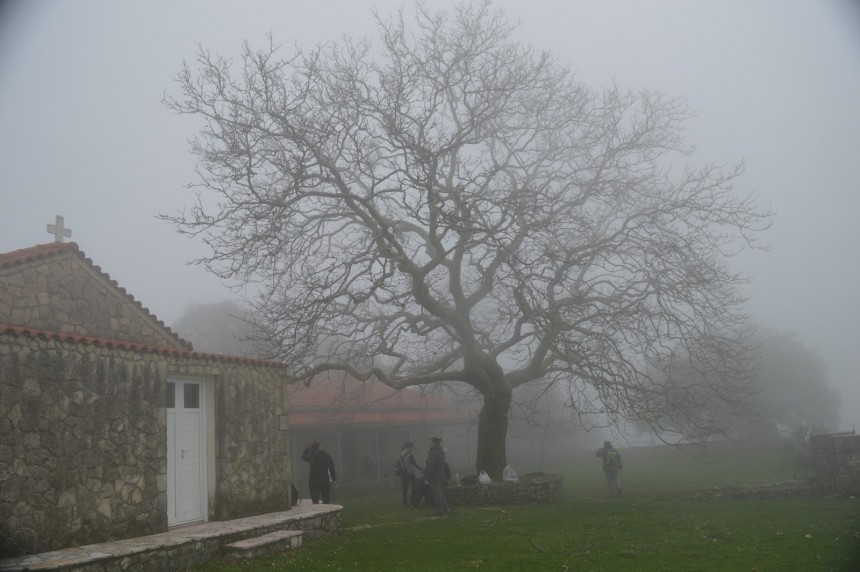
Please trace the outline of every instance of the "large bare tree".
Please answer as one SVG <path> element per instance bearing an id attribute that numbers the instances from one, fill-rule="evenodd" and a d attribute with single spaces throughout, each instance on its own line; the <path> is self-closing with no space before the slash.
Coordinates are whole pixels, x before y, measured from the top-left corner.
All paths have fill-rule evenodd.
<path id="1" fill-rule="evenodd" d="M 197 205 L 167 219 L 209 244 L 212 253 L 201 261 L 217 275 L 260 284 L 261 294 L 256 306 L 271 334 L 283 340 L 281 355 L 297 380 L 308 381 L 326 371 L 340 371 L 359 379 L 376 378 L 397 389 L 442 381 L 467 383 L 482 395 L 476 468 L 498 476 L 506 464 L 505 441 L 513 388 L 538 380 L 566 383 L 571 406 L 625 418 L 649 419 L 648 405 L 661 385 L 648 380 L 649 365 L 674 352 L 690 355 L 705 344 L 712 366 L 735 374 L 745 363 L 744 338 L 732 332 L 745 322 L 738 287 L 742 278 L 727 268 L 728 257 L 753 243 L 768 218 L 753 197 L 736 195 L 732 186 L 742 167 L 686 166 L 682 131 L 689 114 L 683 101 L 647 92 L 587 88 L 551 55 L 516 42 L 505 16 L 481 2 L 438 13 L 421 5 L 388 18 L 376 14 L 379 42 L 349 39 L 282 57 L 273 40 L 261 51 L 247 45 L 236 63 L 204 50 L 177 76 L 183 95 L 165 98 L 175 111 L 200 117 L 206 124 L 192 146 L 200 161 Z M 739 404 L 737 392 L 722 397 Z"/>

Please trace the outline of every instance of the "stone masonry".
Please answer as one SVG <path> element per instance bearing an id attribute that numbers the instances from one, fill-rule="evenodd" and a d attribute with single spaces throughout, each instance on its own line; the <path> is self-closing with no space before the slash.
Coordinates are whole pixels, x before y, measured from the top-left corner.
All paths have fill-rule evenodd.
<path id="1" fill-rule="evenodd" d="M 215 460 L 215 490 L 209 490 L 209 519 L 218 520 L 289 509 L 289 460 L 283 374 L 276 364 L 156 348 L 9 332 L 0 328 L 0 556 L 7 557 L 167 531 L 166 426 L 163 399 L 168 375 L 185 374 L 209 380 L 215 392 Z"/>
<path id="2" fill-rule="evenodd" d="M 813 434 L 810 439 L 810 448 L 815 462 L 818 484 L 828 493 L 860 495 L 860 435 L 852 433 Z"/>
<path id="3" fill-rule="evenodd" d="M 445 488 L 445 494 L 447 499 L 452 506 L 492 506 L 522 504 L 535 504 L 561 501 L 563 489 L 563 477 L 559 475 L 542 475 L 528 478 L 524 477 L 524 482 L 510 482 L 470 485 Z"/>
<path id="4" fill-rule="evenodd" d="M 165 395 L 168 379 L 183 377 L 201 381 L 206 399 L 205 416 L 206 518 L 214 521 L 290 509 L 288 426 L 283 364 L 193 352 L 192 345 L 175 334 L 83 254 L 75 243 L 53 243 L 0 254 L 0 558 L 167 531 L 167 437 Z"/>
<path id="5" fill-rule="evenodd" d="M 12 325 L 37 329 L 168 347 L 191 349 L 189 344 L 174 334 L 80 252 L 75 243 L 40 245 L 29 250 L 24 260 L 15 257 L 16 252 L 5 254 L 0 260 L 0 324 Z"/>

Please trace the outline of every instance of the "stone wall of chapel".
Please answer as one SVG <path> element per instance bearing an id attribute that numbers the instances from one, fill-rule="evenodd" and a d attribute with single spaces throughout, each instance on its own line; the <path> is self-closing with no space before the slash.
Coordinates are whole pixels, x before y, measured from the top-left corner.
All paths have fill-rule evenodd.
<path id="1" fill-rule="evenodd" d="M 0 333 L 0 556 L 14 556 L 167 531 L 166 432 L 164 397 L 167 377 L 176 373 L 204 377 L 215 390 L 215 443 L 216 491 L 210 495 L 210 521 L 289 509 L 289 463 L 286 415 L 280 369 L 263 365 L 141 352 Z"/>
<path id="2" fill-rule="evenodd" d="M 188 349 L 151 315 L 129 297 L 118 287 L 81 259 L 77 251 L 25 263 L 0 270 L 0 324 L 5 324 L 143 344 Z"/>
<path id="3" fill-rule="evenodd" d="M 166 530 L 166 433 L 163 403 L 164 385 L 155 355 L 131 356 L 100 348 L 66 347 L 58 342 L 0 335 L 0 554 L 18 555 L 158 532 Z"/>
<path id="4" fill-rule="evenodd" d="M 169 367 L 171 374 L 214 378 L 215 397 L 214 432 L 215 444 L 216 490 L 209 493 L 216 501 L 209 506 L 211 520 L 224 520 L 289 509 L 290 475 L 290 463 L 287 410 L 285 399 L 286 386 L 280 368 L 259 366 L 242 362 L 221 362 L 217 364 L 217 375 L 212 375 L 212 362 L 171 359 Z"/>

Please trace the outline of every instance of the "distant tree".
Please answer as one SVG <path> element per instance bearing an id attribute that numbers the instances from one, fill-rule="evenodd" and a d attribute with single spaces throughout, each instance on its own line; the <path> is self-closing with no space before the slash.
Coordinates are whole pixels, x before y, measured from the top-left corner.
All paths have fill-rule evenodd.
<path id="1" fill-rule="evenodd" d="M 753 331 L 742 332 L 744 359 L 742 363 L 725 344 L 719 344 L 709 347 L 702 345 L 692 352 L 683 347 L 677 348 L 654 360 L 639 374 L 641 383 L 649 388 L 647 404 L 643 405 L 644 418 L 631 418 L 633 426 L 644 432 L 653 433 L 663 441 L 677 443 L 702 443 L 715 439 L 742 440 L 751 436 L 766 417 L 759 398 L 761 390 L 756 383 L 756 375 Z"/>
<path id="2" fill-rule="evenodd" d="M 259 354 L 260 349 L 254 340 L 256 331 L 253 317 L 248 309 L 231 299 L 215 303 L 188 304 L 183 314 L 171 327 L 179 335 L 192 343 L 196 351 L 203 352 L 245 356 L 254 356 Z"/>
<path id="3" fill-rule="evenodd" d="M 802 433 L 810 428 L 820 431 L 825 430 L 834 431 L 839 429 L 840 396 L 838 392 L 830 386 L 826 364 L 817 352 L 809 348 L 792 333 L 779 333 L 772 330 L 762 329 L 759 338 L 762 348 L 757 382 L 761 389 L 760 399 L 768 419 L 780 432 L 785 434 Z"/>
<path id="4" fill-rule="evenodd" d="M 205 125 L 192 147 L 200 160 L 200 201 L 190 210 L 164 218 L 212 247 L 202 262 L 217 275 L 264 285 L 255 308 L 272 337 L 283 340 L 281 356 L 297 380 L 309 380 L 325 371 L 341 371 L 361 380 L 374 377 L 396 389 L 445 381 L 466 383 L 481 395 L 476 467 L 498 477 L 506 463 L 505 439 L 514 388 L 533 382 L 565 384 L 572 408 L 594 410 L 614 418 L 648 419 L 653 386 L 642 382 L 641 372 L 679 346 L 691 354 L 718 350 L 725 359 L 711 366 L 733 375 L 749 364 L 743 337 L 731 334 L 746 320 L 737 286 L 743 279 L 728 269 L 727 260 L 767 226 L 767 215 L 751 197 L 735 195 L 732 187 L 742 168 L 684 165 L 683 125 L 689 114 L 683 102 L 648 92 L 630 93 L 613 86 L 591 91 L 550 55 L 512 41 L 510 24 L 486 3 L 460 5 L 448 14 L 417 5 L 413 27 L 402 11 L 388 21 L 377 15 L 380 45 L 348 39 L 281 59 L 274 43 L 257 52 L 246 46 L 238 66 L 201 48 L 195 66 L 186 66 L 178 77 L 183 96 L 165 100 L 177 112 L 201 117 Z"/>
<path id="5" fill-rule="evenodd" d="M 651 430 L 656 424 L 663 435 L 681 435 L 701 441 L 716 437 L 744 438 L 756 435 L 805 435 L 811 428 L 817 431 L 838 429 L 839 394 L 829 386 L 826 367 L 822 359 L 791 334 L 780 334 L 770 329 L 760 329 L 752 339 L 757 349 L 754 370 L 750 370 L 747 384 L 749 391 L 740 416 L 725 396 L 741 394 L 733 386 L 739 376 L 707 381 L 702 379 L 708 369 L 696 360 L 670 360 L 671 368 L 651 368 L 647 381 L 654 386 L 653 394 L 663 396 L 650 406 L 652 423 L 635 423 L 641 428 Z M 723 387 L 722 395 L 715 395 L 715 390 Z M 720 359 L 718 355 L 709 359 Z"/>

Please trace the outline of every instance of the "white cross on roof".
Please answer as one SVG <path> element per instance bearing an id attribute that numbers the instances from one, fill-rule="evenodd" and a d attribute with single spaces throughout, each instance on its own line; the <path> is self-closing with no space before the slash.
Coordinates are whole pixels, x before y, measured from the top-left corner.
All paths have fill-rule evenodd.
<path id="1" fill-rule="evenodd" d="M 64 217 L 57 215 L 55 219 L 55 224 L 47 224 L 47 232 L 54 235 L 55 239 L 55 242 L 63 243 L 63 237 L 71 237 L 71 230 L 64 227 Z"/>

